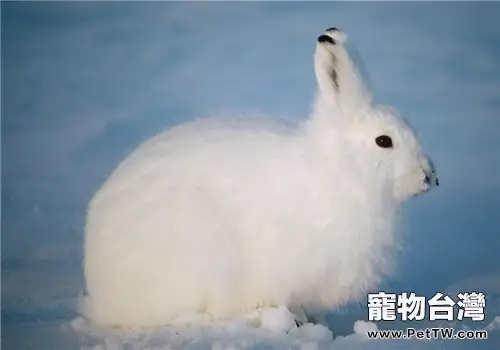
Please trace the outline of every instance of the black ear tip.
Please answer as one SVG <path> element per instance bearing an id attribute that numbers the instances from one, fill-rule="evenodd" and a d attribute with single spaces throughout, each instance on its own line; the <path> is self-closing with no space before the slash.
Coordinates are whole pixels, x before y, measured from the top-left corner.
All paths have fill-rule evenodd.
<path id="1" fill-rule="evenodd" d="M 318 37 L 317 41 L 320 43 L 329 43 L 333 45 L 335 44 L 335 40 L 329 36 L 325 35 L 322 35 Z"/>
<path id="2" fill-rule="evenodd" d="M 335 27 L 332 27 L 327 29 L 326 28 L 326 32 L 337 32 L 341 31 L 339 29 Z"/>

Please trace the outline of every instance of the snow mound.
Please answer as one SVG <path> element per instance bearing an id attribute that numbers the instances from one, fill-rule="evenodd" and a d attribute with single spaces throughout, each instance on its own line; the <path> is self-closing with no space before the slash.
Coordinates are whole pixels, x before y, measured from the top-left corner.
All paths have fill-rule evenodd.
<path id="1" fill-rule="evenodd" d="M 269 308 L 262 310 L 261 315 L 261 327 L 279 333 L 285 333 L 296 326 L 295 317 L 286 307 L 281 306 L 277 308 Z"/>
<path id="2" fill-rule="evenodd" d="M 354 330 L 355 334 L 363 336 L 366 336 L 367 332 L 370 331 L 374 331 L 378 330 L 378 328 L 375 323 L 371 322 L 367 322 L 359 320 L 355 322 L 354 326 Z"/>
<path id="3" fill-rule="evenodd" d="M 177 320 L 172 326 L 149 330 L 135 331 L 120 329 L 103 329 L 91 324 L 88 320 L 80 317 L 72 321 L 70 325 L 74 331 L 85 334 L 95 339 L 96 344 L 82 349 L 89 350 L 153 349 L 157 350 L 170 349 L 211 349 L 215 350 L 244 349 L 290 349 L 313 350 L 327 347 L 333 340 L 333 335 L 327 327 L 310 323 L 297 327 L 295 315 L 285 307 L 262 309 L 238 319 L 223 321 L 211 321 L 202 315 L 190 315 Z"/>
<path id="4" fill-rule="evenodd" d="M 370 350 L 442 350 L 446 349 L 463 350 L 470 349 L 471 344 L 478 345 L 477 349 L 496 349 L 493 345 L 500 334 L 500 316 L 495 317 L 486 328 L 494 338 L 490 341 L 481 344 L 471 341 L 462 343 L 446 340 L 429 340 L 423 341 L 418 339 L 396 340 L 369 340 L 366 332 L 380 330 L 376 323 L 359 320 L 354 323 L 352 335 L 334 337 L 330 329 L 323 325 L 307 323 L 297 327 L 295 321 L 296 317 L 285 306 L 259 310 L 239 319 L 215 322 L 202 315 L 190 315 L 178 320 L 176 325 L 155 329 L 136 331 L 121 329 L 106 329 L 98 328 L 82 317 L 76 319 L 71 322 L 71 328 L 78 333 L 87 335 L 89 340 L 80 350 L 143 350 L 208 349 L 212 350 L 261 349 L 277 350 L 284 349 L 309 350 L 320 350 L 324 349 L 341 350 L 365 349 Z M 466 329 L 465 325 L 454 329 Z"/>
<path id="5" fill-rule="evenodd" d="M 319 324 L 315 324 L 309 323 L 300 327 L 290 330 L 288 334 L 293 337 L 298 339 L 309 340 L 311 341 L 325 343 L 333 341 L 333 336 L 330 330 L 326 327 Z"/>

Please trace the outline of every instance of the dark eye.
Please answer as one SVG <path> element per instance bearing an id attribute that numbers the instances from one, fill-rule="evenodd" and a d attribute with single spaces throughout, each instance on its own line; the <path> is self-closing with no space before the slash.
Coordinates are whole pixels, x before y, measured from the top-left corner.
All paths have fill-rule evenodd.
<path id="1" fill-rule="evenodd" d="M 378 146 L 382 148 L 392 148 L 393 146 L 392 138 L 386 135 L 382 135 L 375 138 L 375 141 Z"/>

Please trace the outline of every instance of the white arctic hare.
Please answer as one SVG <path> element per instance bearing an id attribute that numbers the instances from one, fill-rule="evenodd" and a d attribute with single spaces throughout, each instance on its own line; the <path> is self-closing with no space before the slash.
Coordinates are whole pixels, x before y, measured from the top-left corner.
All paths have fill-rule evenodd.
<path id="1" fill-rule="evenodd" d="M 201 312 L 220 319 L 246 314 L 259 307 L 286 306 L 290 308 L 314 309 L 335 307 L 360 297 L 391 271 L 391 248 L 395 243 L 392 226 L 395 212 L 402 201 L 437 184 L 435 171 L 409 126 L 391 109 L 375 105 L 343 45 L 346 35 L 333 27 L 318 38 L 315 56 L 315 70 L 318 86 L 317 96 L 311 118 L 292 128 L 261 119 L 207 119 L 178 126 L 148 141 L 121 163 L 90 203 L 85 236 L 85 273 L 87 293 L 83 311 L 93 322 L 108 326 L 149 327 L 169 324 L 178 316 Z"/>

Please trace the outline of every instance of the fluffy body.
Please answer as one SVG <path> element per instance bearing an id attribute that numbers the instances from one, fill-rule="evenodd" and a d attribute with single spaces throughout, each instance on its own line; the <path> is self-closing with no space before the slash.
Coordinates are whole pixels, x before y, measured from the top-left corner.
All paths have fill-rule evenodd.
<path id="1" fill-rule="evenodd" d="M 96 323 L 111 326 L 145 327 L 169 324 L 184 314 L 203 312 L 215 318 L 236 317 L 261 307 L 284 306 L 315 310 L 338 306 L 361 297 L 392 271 L 391 253 L 397 241 L 393 228 L 394 216 L 402 201 L 429 188 L 423 181 L 425 174 L 434 174 L 431 163 L 422 153 L 413 132 L 394 111 L 373 105 L 352 67 L 341 63 L 350 62 L 341 42 L 346 35 L 337 31 L 327 31 L 327 35 L 336 40 L 335 44 L 318 41 L 315 62 L 319 91 L 311 117 L 295 126 L 263 118 L 207 118 L 175 127 L 149 140 L 123 161 L 95 196 L 89 206 L 85 240 L 85 272 L 87 291 L 84 314 Z M 397 146 L 391 151 L 377 147 L 373 139 L 381 133 L 391 133 Z"/>

